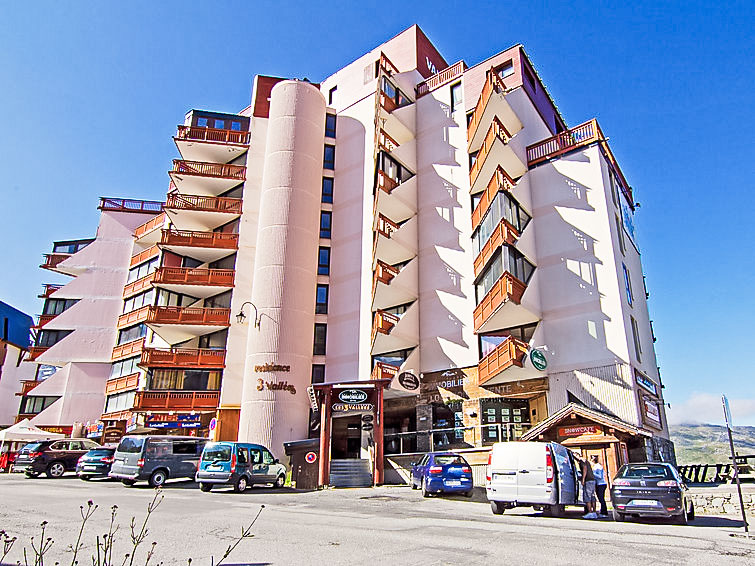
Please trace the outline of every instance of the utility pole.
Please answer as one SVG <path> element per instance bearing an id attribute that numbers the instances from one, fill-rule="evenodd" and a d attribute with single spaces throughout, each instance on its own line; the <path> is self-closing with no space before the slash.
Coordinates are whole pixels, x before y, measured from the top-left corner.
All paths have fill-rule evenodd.
<path id="1" fill-rule="evenodd" d="M 733 464 L 734 475 L 736 482 L 742 517 L 744 525 L 744 530 L 749 538 L 749 532 L 743 499 L 740 481 L 738 471 L 738 467 L 735 452 L 732 433 L 732 421 L 729 403 L 727 397 L 723 394 L 722 400 L 730 447 L 731 457 Z"/>

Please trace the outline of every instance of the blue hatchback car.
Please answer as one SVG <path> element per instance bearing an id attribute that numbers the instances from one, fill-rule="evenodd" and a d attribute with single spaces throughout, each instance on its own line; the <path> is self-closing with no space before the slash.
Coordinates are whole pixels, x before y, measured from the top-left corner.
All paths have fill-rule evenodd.
<path id="1" fill-rule="evenodd" d="M 457 454 L 449 453 L 428 453 L 417 463 L 413 464 L 411 475 L 411 489 L 421 488 L 424 498 L 433 493 L 462 493 L 470 498 L 473 492 L 473 479 L 471 467 L 463 457 Z"/>

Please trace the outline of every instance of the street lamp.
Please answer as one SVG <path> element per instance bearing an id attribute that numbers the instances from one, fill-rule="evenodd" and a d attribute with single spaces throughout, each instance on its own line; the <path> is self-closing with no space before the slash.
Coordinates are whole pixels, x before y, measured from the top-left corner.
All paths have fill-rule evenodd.
<path id="1" fill-rule="evenodd" d="M 247 301 L 242 304 L 238 313 L 236 316 L 237 322 L 242 325 L 246 317 L 243 311 L 244 306 L 249 305 L 254 309 L 254 325 L 256 328 L 260 328 L 260 319 L 257 308 L 252 302 Z"/>

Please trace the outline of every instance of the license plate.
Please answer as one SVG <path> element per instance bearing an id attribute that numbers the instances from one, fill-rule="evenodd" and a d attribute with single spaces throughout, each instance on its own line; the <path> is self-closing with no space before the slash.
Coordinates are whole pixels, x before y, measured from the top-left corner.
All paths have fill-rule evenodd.
<path id="1" fill-rule="evenodd" d="M 630 505 L 641 506 L 657 506 L 659 505 L 658 501 L 654 500 L 637 499 L 635 500 L 630 501 Z"/>
<path id="2" fill-rule="evenodd" d="M 446 485 L 451 486 L 459 486 L 461 485 L 461 481 L 459 480 L 446 480 L 445 483 Z"/>
<path id="3" fill-rule="evenodd" d="M 96 466 L 94 465 L 84 465 L 83 468 L 85 470 L 95 470 L 96 468 Z"/>

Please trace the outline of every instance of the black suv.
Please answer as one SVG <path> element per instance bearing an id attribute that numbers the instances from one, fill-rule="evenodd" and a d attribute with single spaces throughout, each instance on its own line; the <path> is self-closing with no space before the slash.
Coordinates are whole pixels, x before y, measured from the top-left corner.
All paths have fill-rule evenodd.
<path id="1" fill-rule="evenodd" d="M 50 478 L 59 478 L 67 471 L 75 471 L 78 460 L 91 449 L 100 447 L 97 443 L 87 439 L 63 439 L 37 442 L 25 445 L 19 452 L 14 463 L 14 471 L 23 471 L 27 477 L 35 477 L 44 472 Z"/>

